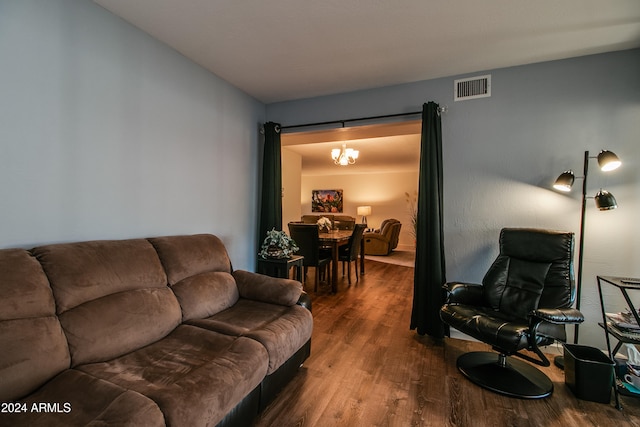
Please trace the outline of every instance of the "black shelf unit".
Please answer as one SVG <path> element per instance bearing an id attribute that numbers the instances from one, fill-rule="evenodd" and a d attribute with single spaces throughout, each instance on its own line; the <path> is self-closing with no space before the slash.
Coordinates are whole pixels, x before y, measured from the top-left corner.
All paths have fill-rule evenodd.
<path id="1" fill-rule="evenodd" d="M 611 360 L 615 361 L 615 356 L 624 343 L 640 344 L 640 334 L 630 333 L 620 330 L 610 324 L 607 319 L 605 307 L 605 303 L 602 290 L 602 283 L 616 287 L 622 294 L 631 313 L 633 314 L 636 321 L 640 326 L 640 317 L 637 310 L 629 297 L 629 291 L 640 291 L 640 279 L 624 277 L 606 276 L 597 276 L 598 289 L 602 314 L 602 322 L 598 325 L 604 329 L 608 353 Z M 626 388 L 622 381 L 618 379 L 616 374 L 616 378 L 613 389 L 614 389 L 616 408 L 622 409 L 618 395 L 640 397 L 640 393 L 636 393 Z M 618 342 L 612 351 L 611 344 L 611 337 L 615 338 Z"/>

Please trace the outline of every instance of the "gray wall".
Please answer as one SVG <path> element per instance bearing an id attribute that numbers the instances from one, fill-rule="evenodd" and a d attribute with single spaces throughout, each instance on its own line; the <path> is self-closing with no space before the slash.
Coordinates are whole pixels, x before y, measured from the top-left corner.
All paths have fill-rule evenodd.
<path id="1" fill-rule="evenodd" d="M 586 221 L 584 277 L 582 308 L 587 320 L 580 330 L 580 343 L 604 347 L 603 333 L 597 325 L 600 318 L 595 275 L 619 275 L 640 276 L 640 228 L 637 224 L 640 201 L 639 159 L 640 153 L 640 50 L 626 51 L 496 70 L 492 70 L 492 97 L 459 102 L 453 100 L 453 77 L 358 92 L 267 105 L 267 119 L 288 125 L 417 111 L 424 102 L 433 100 L 450 108 L 443 117 L 445 234 L 447 277 L 451 280 L 480 281 L 496 254 L 498 233 L 502 227 L 541 227 L 579 232 L 580 180 L 572 193 L 567 195 L 554 192 L 550 185 L 563 170 L 571 168 L 581 176 L 584 151 L 589 150 L 595 156 L 602 147 L 617 153 L 623 161 L 623 167 L 606 175 L 598 170 L 595 160 L 590 161 L 589 194 L 593 196 L 601 186 L 616 195 L 620 209 L 607 212 L 597 211 L 592 200 L 588 200 Z M 612 295 L 610 311 L 622 309 L 622 301 Z"/>
<path id="2" fill-rule="evenodd" d="M 208 232 L 223 238 L 236 268 L 253 268 L 256 250 L 255 245 L 259 143 L 258 126 L 265 119 L 265 106 L 88 0 L 25 0 L 0 2 L 0 201 L 0 247 L 30 247 L 39 243 Z"/>

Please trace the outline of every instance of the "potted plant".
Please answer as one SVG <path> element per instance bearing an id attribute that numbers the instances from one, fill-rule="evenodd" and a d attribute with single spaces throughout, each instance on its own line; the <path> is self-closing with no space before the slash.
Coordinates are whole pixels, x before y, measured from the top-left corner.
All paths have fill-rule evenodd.
<path id="1" fill-rule="evenodd" d="M 407 192 L 405 192 L 406 199 L 408 212 L 410 217 L 412 227 L 411 228 L 411 234 L 414 238 L 414 243 L 417 239 L 417 190 L 414 196 L 412 196 Z"/>
<path id="2" fill-rule="evenodd" d="M 274 229 L 268 231 L 261 247 L 261 250 L 258 255 L 263 259 L 272 258 L 278 259 L 289 258 L 300 249 L 293 240 L 283 231 L 278 231 Z"/>

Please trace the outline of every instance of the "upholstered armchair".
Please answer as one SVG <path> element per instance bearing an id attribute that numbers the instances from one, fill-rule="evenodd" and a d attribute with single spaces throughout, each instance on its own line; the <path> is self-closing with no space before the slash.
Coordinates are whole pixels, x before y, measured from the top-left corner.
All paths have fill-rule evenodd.
<path id="1" fill-rule="evenodd" d="M 486 274 L 481 284 L 454 282 L 446 283 L 447 301 L 439 313 L 442 321 L 465 334 L 490 345 L 498 353 L 486 352 L 472 352 L 464 354 L 457 359 L 458 368 L 468 379 L 486 389 L 512 397 L 527 398 L 544 398 L 553 392 L 553 383 L 544 373 L 530 364 L 511 357 L 516 356 L 541 366 L 549 366 L 550 362 L 540 348 L 556 341 L 566 341 L 565 325 L 581 323 L 584 319 L 578 310 L 571 308 L 575 297 L 575 287 L 573 265 L 573 233 L 531 229 L 503 229 L 500 235 L 499 254 Z M 533 352 L 535 358 L 522 350 Z"/>
<path id="2" fill-rule="evenodd" d="M 401 222 L 396 219 L 387 219 L 382 222 L 380 229 L 373 232 L 365 233 L 363 237 L 365 241 L 365 255 L 388 255 L 391 251 L 397 247 L 398 243 L 401 226 Z"/>

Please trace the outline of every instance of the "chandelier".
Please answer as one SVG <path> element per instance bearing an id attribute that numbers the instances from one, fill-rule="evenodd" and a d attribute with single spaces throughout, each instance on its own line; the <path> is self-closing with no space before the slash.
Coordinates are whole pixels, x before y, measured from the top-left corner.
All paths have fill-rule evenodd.
<path id="1" fill-rule="evenodd" d="M 337 148 L 331 150 L 331 156 L 335 164 L 343 166 L 354 164 L 359 155 L 359 151 L 350 148 L 346 148 L 346 143 L 343 143 L 341 149 Z"/>

